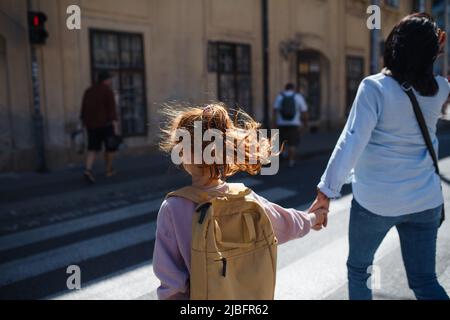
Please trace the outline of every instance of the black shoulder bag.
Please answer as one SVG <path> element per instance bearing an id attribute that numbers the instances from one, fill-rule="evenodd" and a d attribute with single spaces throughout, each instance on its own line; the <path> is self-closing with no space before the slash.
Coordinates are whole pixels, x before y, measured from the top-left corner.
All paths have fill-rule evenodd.
<path id="1" fill-rule="evenodd" d="M 412 89 L 412 86 L 405 82 L 406 83 L 400 84 L 402 89 L 408 96 L 411 101 L 415 115 L 421 131 L 424 140 L 430 155 L 433 161 L 435 169 L 437 175 L 440 176 L 440 172 L 439 168 L 438 159 L 430 137 L 428 129 L 422 112 L 416 97 Z M 442 210 L 441 225 L 445 220 L 445 209 L 443 204 Z"/>

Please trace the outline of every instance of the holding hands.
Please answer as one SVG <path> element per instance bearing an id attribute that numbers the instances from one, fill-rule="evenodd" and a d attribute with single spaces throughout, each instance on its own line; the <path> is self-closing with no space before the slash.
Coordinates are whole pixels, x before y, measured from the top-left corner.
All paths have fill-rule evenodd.
<path id="1" fill-rule="evenodd" d="M 310 215 L 313 215 L 312 219 L 313 223 L 313 229 L 317 231 L 321 230 L 323 228 L 327 227 L 328 219 L 328 215 L 330 203 L 330 199 L 324 194 L 319 190 L 316 198 L 312 205 L 308 211 Z"/>

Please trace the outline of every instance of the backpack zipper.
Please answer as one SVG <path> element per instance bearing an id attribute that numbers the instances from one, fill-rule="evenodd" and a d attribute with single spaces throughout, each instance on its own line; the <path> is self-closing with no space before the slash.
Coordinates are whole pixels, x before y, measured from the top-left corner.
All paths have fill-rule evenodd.
<path id="1" fill-rule="evenodd" d="M 226 277 L 227 265 L 227 259 L 225 258 L 220 259 L 222 260 L 223 269 L 222 272 L 222 276 L 225 277 Z"/>

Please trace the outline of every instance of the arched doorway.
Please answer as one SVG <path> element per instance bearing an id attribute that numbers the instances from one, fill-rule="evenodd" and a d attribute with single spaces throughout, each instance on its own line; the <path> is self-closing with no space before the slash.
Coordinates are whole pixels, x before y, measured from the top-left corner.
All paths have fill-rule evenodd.
<path id="1" fill-rule="evenodd" d="M 328 67 L 326 58 L 318 51 L 314 50 L 300 50 L 297 55 L 297 83 L 299 91 L 304 95 L 309 107 L 309 113 L 311 122 L 318 122 L 324 119 L 322 113 L 324 103 L 326 103 L 327 89 L 327 81 Z"/>

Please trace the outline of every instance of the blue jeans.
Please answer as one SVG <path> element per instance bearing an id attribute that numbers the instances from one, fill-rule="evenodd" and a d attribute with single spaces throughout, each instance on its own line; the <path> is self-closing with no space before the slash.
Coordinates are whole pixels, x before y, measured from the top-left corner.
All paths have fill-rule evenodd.
<path id="1" fill-rule="evenodd" d="M 353 200 L 350 217 L 349 234 L 349 255 L 347 263 L 349 296 L 350 300 L 372 300 L 372 290 L 368 288 L 367 283 L 370 276 L 369 272 L 372 265 L 375 253 L 384 238 L 390 229 L 395 226 L 397 228 L 400 239 L 402 255 L 410 289 L 412 289 L 417 299 L 422 300 L 448 300 L 449 296 L 438 282 L 435 269 L 437 233 L 439 228 L 441 213 L 441 207 L 414 214 L 396 217 L 384 217 L 370 212 Z"/>

